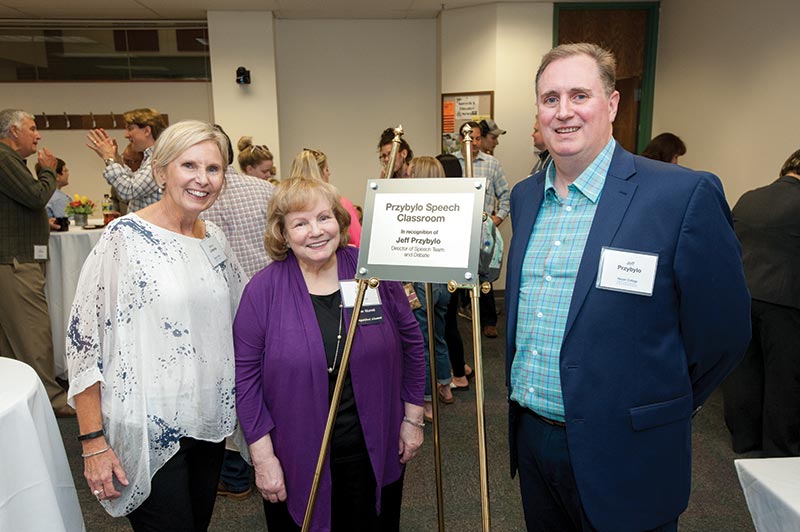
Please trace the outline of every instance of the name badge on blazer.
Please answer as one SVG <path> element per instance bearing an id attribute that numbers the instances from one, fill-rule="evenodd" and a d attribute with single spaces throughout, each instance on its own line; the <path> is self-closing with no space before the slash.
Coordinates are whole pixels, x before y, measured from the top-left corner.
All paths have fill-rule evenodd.
<path id="1" fill-rule="evenodd" d="M 382 305 L 378 289 L 367 287 L 364 296 L 358 321 L 359 325 L 367 325 L 382 322 L 383 318 L 382 311 Z M 357 281 L 340 281 L 340 291 L 343 305 L 345 309 L 351 309 L 354 307 L 357 295 Z"/>
<path id="2" fill-rule="evenodd" d="M 658 260 L 658 254 L 619 249 L 604 246 L 601 251 L 596 287 L 602 289 L 623 292 L 645 296 L 652 296 Z"/>

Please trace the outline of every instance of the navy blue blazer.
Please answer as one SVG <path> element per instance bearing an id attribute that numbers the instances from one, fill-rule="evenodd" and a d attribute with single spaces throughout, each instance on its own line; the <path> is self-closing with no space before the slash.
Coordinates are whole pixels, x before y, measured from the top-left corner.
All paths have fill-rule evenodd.
<path id="1" fill-rule="evenodd" d="M 749 296 L 742 268 L 741 253 L 720 181 L 713 175 L 632 155 L 617 145 L 580 264 L 570 306 L 560 358 L 560 370 L 569 450 L 582 503 L 592 524 L 600 530 L 637 531 L 653 528 L 677 517 L 687 506 L 690 490 L 691 462 L 691 416 L 742 357 L 750 339 Z M 544 171 L 516 184 L 511 195 L 512 238 L 509 250 L 506 289 L 507 326 L 506 374 L 507 386 L 514 358 L 521 266 L 544 193 Z M 602 246 L 659 254 L 652 297 L 595 288 Z M 511 402 L 510 421 L 512 476 L 516 470 L 516 451 L 513 446 L 518 406 Z"/>

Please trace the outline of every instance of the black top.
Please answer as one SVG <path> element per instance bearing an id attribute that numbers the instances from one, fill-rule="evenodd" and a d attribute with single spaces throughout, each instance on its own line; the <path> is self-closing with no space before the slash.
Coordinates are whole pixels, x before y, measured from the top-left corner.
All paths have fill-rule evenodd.
<path id="1" fill-rule="evenodd" d="M 338 376 L 347 333 L 344 321 L 341 317 L 341 298 L 340 291 L 327 295 L 311 295 L 312 302 L 322 335 L 328 369 L 335 364 L 333 372 L 329 374 L 329 403 L 331 401 Z M 349 370 L 345 380 L 334 426 L 331 443 L 331 456 L 333 460 L 349 459 L 358 456 L 367 456 L 367 451 L 358 415 L 351 378 Z M 337 337 L 341 333 L 341 340 L 337 342 Z M 338 354 L 336 352 L 338 342 Z"/>

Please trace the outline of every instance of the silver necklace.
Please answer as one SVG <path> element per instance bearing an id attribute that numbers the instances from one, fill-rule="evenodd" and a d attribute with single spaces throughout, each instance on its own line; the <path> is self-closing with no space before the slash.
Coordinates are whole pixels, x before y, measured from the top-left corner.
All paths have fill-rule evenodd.
<path id="1" fill-rule="evenodd" d="M 342 308 L 342 304 L 340 302 L 339 308 L 340 308 L 338 329 L 337 340 L 334 359 L 332 365 L 328 367 L 328 373 L 332 374 L 336 366 L 339 354 L 340 343 L 342 336 L 343 312 Z"/>

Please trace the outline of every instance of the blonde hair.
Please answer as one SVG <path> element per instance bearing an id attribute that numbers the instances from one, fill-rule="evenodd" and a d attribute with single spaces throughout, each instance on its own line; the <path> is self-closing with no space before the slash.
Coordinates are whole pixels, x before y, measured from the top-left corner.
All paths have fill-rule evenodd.
<path id="1" fill-rule="evenodd" d="M 275 160 L 267 145 L 254 145 L 251 136 L 243 136 L 238 140 L 237 147 L 239 151 L 237 161 L 242 172 L 245 173 L 248 166 L 255 167 L 259 165 L 264 161 L 271 160 Z"/>
<path id="2" fill-rule="evenodd" d="M 411 177 L 416 178 L 435 178 L 446 177 L 443 166 L 441 164 L 435 157 L 427 156 L 421 156 L 412 159 L 410 163 L 411 171 Z"/>
<path id="3" fill-rule="evenodd" d="M 304 176 L 324 181 L 323 175 L 324 169 L 327 165 L 327 156 L 322 152 L 318 150 L 308 148 L 304 148 L 295 158 L 292 164 L 290 177 L 299 177 Z"/>
<path id="4" fill-rule="evenodd" d="M 203 142 L 212 141 L 217 145 L 221 158 L 223 173 L 227 166 L 226 162 L 229 146 L 227 137 L 211 124 L 205 122 L 193 120 L 187 120 L 176 123 L 166 128 L 155 143 L 151 157 L 152 172 L 154 178 L 159 186 L 164 186 L 157 178 L 166 168 L 170 164 L 189 148 Z"/>
<path id="5" fill-rule="evenodd" d="M 335 187 L 321 180 L 307 176 L 297 176 L 282 180 L 276 187 L 273 195 L 270 201 L 267 216 L 267 225 L 264 240 L 267 253 L 273 261 L 281 261 L 286 259 L 289 250 L 285 235 L 286 228 L 285 223 L 286 216 L 290 213 L 305 209 L 311 206 L 320 199 L 329 202 L 334 216 L 339 226 L 339 248 L 345 248 L 349 240 L 350 215 L 343 207 L 339 200 L 339 193 Z"/>

